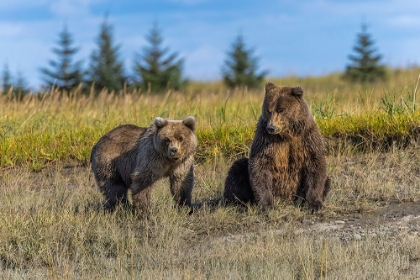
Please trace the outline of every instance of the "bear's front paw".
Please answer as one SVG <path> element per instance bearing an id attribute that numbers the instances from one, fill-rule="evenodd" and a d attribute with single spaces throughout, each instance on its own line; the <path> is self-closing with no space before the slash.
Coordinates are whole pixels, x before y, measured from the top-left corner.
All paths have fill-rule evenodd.
<path id="1" fill-rule="evenodd" d="M 267 209 L 273 206 L 274 202 L 274 199 L 272 194 L 270 193 L 265 193 L 261 195 L 260 195 L 258 199 L 257 198 L 258 204 L 259 206 L 264 209 Z"/>

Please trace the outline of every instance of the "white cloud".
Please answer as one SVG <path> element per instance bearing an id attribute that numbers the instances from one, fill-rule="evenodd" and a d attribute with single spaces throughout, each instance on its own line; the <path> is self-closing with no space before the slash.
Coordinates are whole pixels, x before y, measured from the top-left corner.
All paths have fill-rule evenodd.
<path id="1" fill-rule="evenodd" d="M 89 14 L 91 4 L 97 3 L 102 0 L 55 0 L 50 2 L 49 6 L 52 13 L 57 17 L 72 17 L 72 18 L 76 17 L 85 16 Z"/>
<path id="2" fill-rule="evenodd" d="M 23 26 L 22 26 L 19 24 L 12 23 L 8 22 L 0 22 L 0 41 L 5 42 L 3 41 L 9 40 L 9 39 L 20 35 L 23 31 Z"/>
<path id="3" fill-rule="evenodd" d="M 221 63 L 223 63 L 224 57 L 224 53 L 217 48 L 213 47 L 209 45 L 201 45 L 187 53 L 181 53 L 179 57 L 185 58 L 185 73 L 189 78 L 199 80 L 212 80 L 220 78 L 220 71 Z"/>
<path id="4" fill-rule="evenodd" d="M 22 7 L 29 8 L 33 7 L 42 6 L 46 4 L 49 0 L 39 0 L 35 1 L 21 0 L 15 0 L 11 1 L 0 1 L 0 9 L 3 11 L 8 11 L 12 10 L 21 9 Z"/>
<path id="5" fill-rule="evenodd" d="M 270 76 L 277 76 L 292 72 L 298 74 L 312 74 L 342 69 L 363 19 L 372 29 L 372 34 L 386 60 L 394 64 L 402 64 L 419 60 L 417 33 L 420 28 L 420 18 L 416 13 L 420 8 L 420 0 L 374 0 L 356 1 L 312 0 L 302 1 L 298 4 L 292 0 L 278 0 L 275 4 L 267 4 L 268 9 L 246 13 L 239 7 L 232 9 L 228 7 L 218 10 L 195 8 L 168 10 L 163 7 L 158 12 L 142 9 L 113 13 L 111 8 L 109 21 L 114 27 L 114 35 L 115 43 L 121 46 L 120 52 L 121 58 L 125 60 L 127 71 L 131 71 L 130 63 L 136 52 L 140 52 L 147 43 L 145 38 L 156 19 L 162 29 L 165 47 L 185 58 L 185 75 L 193 79 L 208 80 L 220 78 L 220 70 L 228 50 L 239 30 L 244 36 L 247 47 L 255 48 L 256 54 L 260 59 L 260 69 L 270 70 Z M 0 70 L 2 64 L 8 62 L 13 74 L 19 68 L 32 85 L 40 84 L 38 67 L 47 66 L 48 60 L 56 58 L 50 49 L 55 46 L 59 34 L 65 22 L 73 36 L 75 46 L 80 47 L 77 59 L 82 59 L 87 67 L 89 60 L 89 55 L 96 46 L 96 40 L 103 17 L 94 12 L 96 8 L 112 7 L 109 0 L 24 0 L 0 1 L 0 11 L 17 11 L 35 8 L 46 12 L 43 19 L 37 14 L 35 19 L 15 18 L 0 22 Z M 160 0 L 159 3 L 176 3 L 193 6 L 206 2 L 212 4 L 207 0 Z M 120 1 L 122 6 L 130 6 L 127 1 Z"/>
<path id="6" fill-rule="evenodd" d="M 368 23 L 370 19 L 382 17 L 409 13 L 414 12 L 417 14 L 420 9 L 420 1 L 414 0 L 376 0 L 354 1 L 345 1 L 323 0 L 314 0 L 316 1 L 300 2 L 300 8 L 306 13 L 318 14 L 316 13 L 327 14 L 336 17 L 341 16 L 345 17 L 354 16 L 365 17 Z"/>
<path id="7" fill-rule="evenodd" d="M 40 7 L 45 7 L 45 9 L 50 11 L 53 15 L 59 18 L 62 17 L 76 17 L 85 16 L 89 14 L 91 5 L 94 4 L 106 1 L 107 0 L 38 0 L 34 1 L 26 0 L 15 0 L 11 1 L 0 1 L 0 10 L 3 12 L 12 11 L 29 10 L 33 8 Z"/>
<path id="8" fill-rule="evenodd" d="M 389 20 L 389 24 L 394 27 L 401 28 L 414 28 L 419 29 L 420 27 L 420 19 L 418 16 L 410 15 L 399 15 L 394 17 Z"/>
<path id="9" fill-rule="evenodd" d="M 208 0 L 170 0 L 170 2 L 178 3 L 182 4 L 193 5 L 202 3 L 210 1 Z"/>

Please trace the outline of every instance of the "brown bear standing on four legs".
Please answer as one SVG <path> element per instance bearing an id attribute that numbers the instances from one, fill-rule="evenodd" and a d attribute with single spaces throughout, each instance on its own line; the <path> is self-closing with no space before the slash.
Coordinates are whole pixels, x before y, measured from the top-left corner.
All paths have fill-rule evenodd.
<path id="1" fill-rule="evenodd" d="M 161 178 L 169 177 L 171 195 L 179 205 L 186 205 L 191 207 L 191 199 L 194 182 L 193 168 L 194 156 L 197 145 L 197 140 L 195 132 L 195 118 L 190 116 L 182 120 L 174 120 L 157 117 L 148 128 L 144 128 L 129 124 L 118 126 L 101 137 L 92 149 L 91 158 L 91 166 L 98 186 L 106 200 L 105 208 L 114 209 L 118 203 L 128 204 L 127 193 L 128 189 L 132 191 L 134 207 L 141 210 L 148 210 L 152 185 Z"/>
<path id="2" fill-rule="evenodd" d="M 272 206 L 274 195 L 290 201 L 302 201 L 315 210 L 320 209 L 330 188 L 330 180 L 327 175 L 325 154 L 323 140 L 316 123 L 304 98 L 302 87 L 278 87 L 271 83 L 267 83 L 265 87 L 265 96 L 262 108 L 262 112 L 258 122 L 249 157 L 237 160 L 232 166 L 226 178 L 224 196 L 227 202 L 241 201 L 245 203 L 254 201 L 263 207 Z"/>

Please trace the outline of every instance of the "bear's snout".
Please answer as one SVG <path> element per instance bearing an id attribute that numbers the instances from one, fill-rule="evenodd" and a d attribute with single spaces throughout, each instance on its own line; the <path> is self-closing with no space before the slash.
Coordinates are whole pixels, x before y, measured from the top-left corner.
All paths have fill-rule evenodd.
<path id="1" fill-rule="evenodd" d="M 270 124 L 268 124 L 266 128 L 267 132 L 270 134 L 274 134 L 276 130 L 276 127 Z"/>
<path id="2" fill-rule="evenodd" d="M 267 132 L 270 134 L 279 134 L 282 130 L 282 128 L 269 123 L 266 128 Z"/>
<path id="3" fill-rule="evenodd" d="M 169 150 L 170 157 L 171 155 L 172 157 L 176 156 L 178 152 L 178 148 L 176 147 L 170 147 Z"/>

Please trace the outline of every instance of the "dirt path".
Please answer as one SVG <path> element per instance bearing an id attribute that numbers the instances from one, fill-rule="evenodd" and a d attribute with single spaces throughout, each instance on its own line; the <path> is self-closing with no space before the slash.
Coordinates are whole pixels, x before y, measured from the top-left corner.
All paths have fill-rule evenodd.
<path id="1" fill-rule="evenodd" d="M 359 213 L 346 215 L 324 222 L 318 222 L 317 217 L 310 219 L 303 218 L 302 223 L 303 226 L 298 229 L 298 232 L 325 232 L 331 235 L 336 236 L 345 241 L 352 240 L 360 240 L 368 236 L 375 236 L 379 234 L 386 234 L 391 236 L 400 235 L 406 235 L 410 237 L 420 236 L 420 202 L 401 202 L 393 201 L 388 203 L 375 212 L 360 214 Z"/>

